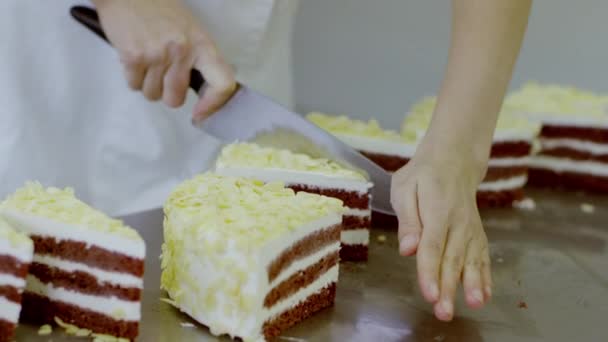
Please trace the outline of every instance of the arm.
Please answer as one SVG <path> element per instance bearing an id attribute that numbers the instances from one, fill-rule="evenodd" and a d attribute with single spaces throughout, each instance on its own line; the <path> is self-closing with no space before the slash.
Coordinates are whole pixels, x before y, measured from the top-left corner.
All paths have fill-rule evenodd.
<path id="1" fill-rule="evenodd" d="M 201 24 L 193 17 L 189 8 L 179 0 L 92 0 L 98 11 L 101 23 L 107 36 L 117 51 L 125 70 L 125 76 L 130 87 L 135 90 L 140 90 L 147 99 L 154 101 L 161 100 L 171 107 L 177 107 L 183 104 L 187 94 L 190 78 L 190 70 L 195 67 L 202 73 L 207 83 L 205 91 L 198 101 L 193 112 L 193 121 L 197 123 L 221 107 L 230 97 L 236 88 L 235 76 L 211 38 Z"/>
<path id="2" fill-rule="evenodd" d="M 452 33 L 448 64 L 440 91 L 436 108 L 428 130 L 411 161 L 394 175 L 392 187 L 392 202 L 399 219 L 400 254 L 417 256 L 419 285 L 426 300 L 434 305 L 435 315 L 442 320 L 451 320 L 454 314 L 454 299 L 457 286 L 462 278 L 467 304 L 474 308 L 482 307 L 490 298 L 492 285 L 488 245 L 476 204 L 476 190 L 485 175 L 494 130 L 504 94 L 508 85 L 526 27 L 532 0 L 453 0 Z"/>

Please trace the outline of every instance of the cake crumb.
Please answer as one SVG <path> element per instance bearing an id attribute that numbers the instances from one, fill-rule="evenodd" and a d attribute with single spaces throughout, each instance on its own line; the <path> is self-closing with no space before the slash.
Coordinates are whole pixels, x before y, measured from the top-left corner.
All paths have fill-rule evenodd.
<path id="1" fill-rule="evenodd" d="M 591 214 L 594 213 L 595 209 L 595 206 L 591 204 L 587 203 L 582 203 L 580 206 L 581 211 L 587 214 Z"/>
<path id="2" fill-rule="evenodd" d="M 380 235 L 377 237 L 377 241 L 381 243 L 387 242 L 386 241 L 387 239 L 385 235 Z"/>
<path id="3" fill-rule="evenodd" d="M 535 210 L 536 206 L 536 202 L 531 198 L 528 197 L 523 199 L 519 201 L 514 201 L 513 203 L 513 207 L 523 210 L 528 210 L 530 211 Z"/>
<path id="4" fill-rule="evenodd" d="M 49 335 L 53 332 L 52 328 L 50 325 L 46 324 L 41 326 L 38 331 L 38 335 L 44 336 Z"/>
<path id="5" fill-rule="evenodd" d="M 505 260 L 501 257 L 500 257 L 495 260 L 499 263 L 503 263 L 504 261 Z"/>
<path id="6" fill-rule="evenodd" d="M 181 322 L 180 325 L 185 328 L 194 328 L 195 326 L 194 324 L 187 322 Z"/>
<path id="7" fill-rule="evenodd" d="M 526 309 L 528 308 L 527 303 L 523 301 L 519 301 L 518 306 L 518 308 Z"/>
<path id="8" fill-rule="evenodd" d="M 174 301 L 168 298 L 159 298 L 160 300 L 161 301 L 173 306 L 176 306 L 177 308 L 177 303 Z"/>
<path id="9" fill-rule="evenodd" d="M 440 342 L 445 340 L 445 335 L 441 334 L 442 335 L 438 335 L 434 337 L 434 340 Z"/>

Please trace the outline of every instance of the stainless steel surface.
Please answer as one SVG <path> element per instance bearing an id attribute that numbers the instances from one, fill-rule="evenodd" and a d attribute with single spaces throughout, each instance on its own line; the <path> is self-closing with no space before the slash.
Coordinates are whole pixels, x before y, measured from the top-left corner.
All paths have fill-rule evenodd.
<path id="1" fill-rule="evenodd" d="M 430 307 L 422 300 L 417 289 L 415 260 L 398 257 L 395 231 L 375 229 L 371 240 L 370 261 L 366 264 L 343 264 L 340 271 L 340 281 L 335 307 L 326 310 L 286 332 L 278 341 L 537 341 L 608 341 L 608 248 L 608 197 L 593 197 L 563 193 L 533 192 L 531 196 L 537 200 L 537 207 L 534 211 L 514 210 L 497 210 L 484 213 L 484 220 L 491 243 L 495 287 L 493 301 L 483 309 L 475 311 L 465 308 L 461 297 L 457 303 L 458 316 L 452 323 L 441 323 L 434 318 Z M 148 252 L 140 341 L 204 341 L 229 340 L 212 338 L 204 327 L 184 327 L 180 323 L 193 323 L 189 318 L 159 300 L 163 295 L 159 289 L 159 258 L 162 235 L 162 215 L 160 210 L 127 217 L 126 221 L 141 232 L 147 243 Z M 66 337 L 56 329 L 52 336 L 40 337 L 36 335 L 36 327 L 19 326 L 17 341 L 77 341 Z M 585 214 L 580 207 L 583 202 L 595 205 L 595 213 Z M 388 239 L 383 244 L 377 240 L 382 234 Z"/>
<path id="2" fill-rule="evenodd" d="M 394 213 L 390 201 L 390 187 L 391 179 L 390 174 L 350 147 L 299 115 L 290 111 L 278 104 L 242 85 L 237 93 L 233 96 L 227 104 L 203 123 L 202 129 L 208 133 L 226 142 L 243 141 L 255 141 L 265 145 L 289 149 L 293 151 L 306 153 L 310 155 L 331 159 L 342 163 L 351 168 L 357 169 L 365 172 L 374 185 L 372 192 L 372 205 L 375 210 L 386 213 Z"/>

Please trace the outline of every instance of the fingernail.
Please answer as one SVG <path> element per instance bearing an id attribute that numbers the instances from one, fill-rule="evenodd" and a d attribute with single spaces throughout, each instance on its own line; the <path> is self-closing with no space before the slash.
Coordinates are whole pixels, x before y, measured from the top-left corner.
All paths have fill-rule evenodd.
<path id="1" fill-rule="evenodd" d="M 436 283 L 433 283 L 428 286 L 428 293 L 432 300 L 435 301 L 437 300 L 439 295 L 439 291 L 438 287 Z"/>
<path id="2" fill-rule="evenodd" d="M 478 289 L 474 289 L 471 294 L 472 298 L 477 302 L 479 303 L 483 303 L 484 300 L 482 292 Z"/>
<path id="3" fill-rule="evenodd" d="M 418 234 L 408 234 L 403 237 L 400 241 L 400 252 L 402 253 L 406 253 L 410 251 L 414 248 L 415 248 L 418 242 Z"/>
<path id="4" fill-rule="evenodd" d="M 492 290 L 490 286 L 486 286 L 485 288 L 485 292 L 487 297 L 491 297 L 492 295 Z"/>
<path id="5" fill-rule="evenodd" d="M 452 317 L 453 311 L 453 306 L 450 300 L 443 300 L 441 304 L 441 310 L 445 319 L 449 319 Z"/>

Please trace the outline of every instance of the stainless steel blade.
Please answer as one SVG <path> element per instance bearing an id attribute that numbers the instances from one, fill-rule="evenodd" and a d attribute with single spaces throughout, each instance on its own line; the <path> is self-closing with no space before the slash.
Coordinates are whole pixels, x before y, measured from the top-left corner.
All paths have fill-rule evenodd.
<path id="1" fill-rule="evenodd" d="M 264 145 L 283 148 L 333 160 L 346 166 L 363 172 L 374 185 L 372 192 L 372 209 L 383 213 L 394 215 L 390 200 L 390 190 L 391 178 L 390 174 L 349 146 L 299 115 L 290 111 L 269 99 L 242 85 L 238 91 L 225 106 L 205 121 L 201 128 L 208 133 L 226 142 L 243 141 L 252 141 Z"/>

